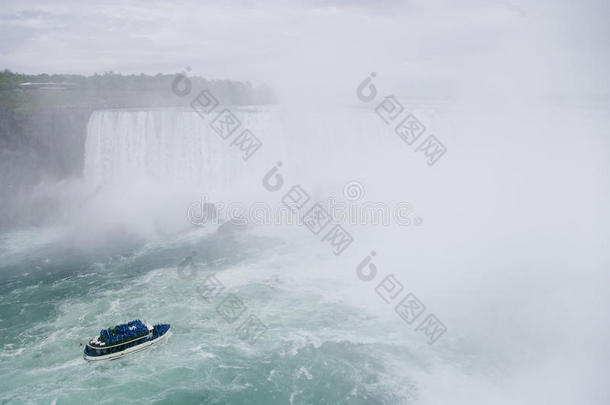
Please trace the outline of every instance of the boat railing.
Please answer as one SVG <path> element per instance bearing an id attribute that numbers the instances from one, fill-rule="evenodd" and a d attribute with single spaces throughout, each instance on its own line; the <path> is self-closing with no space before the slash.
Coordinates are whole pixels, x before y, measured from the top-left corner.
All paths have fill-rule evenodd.
<path id="1" fill-rule="evenodd" d="M 140 337 L 122 342 L 114 345 L 109 346 L 103 345 L 105 346 L 93 346 L 88 343 L 87 344 L 88 347 L 95 350 L 103 350 L 112 348 L 124 345 L 135 342 L 142 339 L 147 338 L 152 336 L 152 332 L 149 332 L 149 333 Z"/>

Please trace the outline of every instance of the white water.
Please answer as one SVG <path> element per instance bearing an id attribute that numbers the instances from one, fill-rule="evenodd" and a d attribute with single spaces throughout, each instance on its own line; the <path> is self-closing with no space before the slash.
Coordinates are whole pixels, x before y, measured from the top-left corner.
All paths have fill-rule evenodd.
<path id="1" fill-rule="evenodd" d="M 185 110 L 158 110 L 140 111 L 102 110 L 93 113 L 88 124 L 85 155 L 84 174 L 87 181 L 100 185 L 122 182 L 126 179 L 146 179 L 162 184 L 187 184 L 193 186 L 204 186 L 209 190 L 215 190 L 223 187 L 238 179 L 242 180 L 246 170 L 245 163 L 239 158 L 237 149 L 233 157 L 229 151 L 229 143 L 220 138 L 209 125 L 210 119 L 206 120 L 193 111 Z M 273 124 L 270 111 L 261 111 L 248 113 L 234 109 L 243 126 L 259 132 L 262 130 L 268 136 L 274 132 L 267 127 Z"/>

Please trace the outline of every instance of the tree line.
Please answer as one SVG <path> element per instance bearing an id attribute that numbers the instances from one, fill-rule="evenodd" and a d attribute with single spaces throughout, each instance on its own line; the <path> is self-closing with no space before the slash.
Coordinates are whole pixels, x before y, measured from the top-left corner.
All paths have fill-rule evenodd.
<path id="1" fill-rule="evenodd" d="M 36 100 L 37 104 L 54 103 L 59 106 L 65 105 L 69 101 L 81 105 L 90 103 L 107 107 L 134 107 L 183 105 L 186 101 L 174 96 L 171 92 L 171 85 L 176 76 L 172 74 L 158 74 L 154 75 L 140 74 L 123 75 L 112 71 L 89 76 L 70 74 L 41 74 L 33 75 L 18 73 L 6 69 L 0 72 L 0 100 L 12 105 L 29 104 Z M 227 80 L 210 80 L 197 76 L 189 76 L 194 89 L 209 89 L 222 103 L 236 105 L 270 104 L 275 102 L 276 98 L 271 88 L 264 84 L 254 86 L 249 82 L 242 82 Z M 24 90 L 20 84 L 28 82 L 37 83 L 72 83 L 68 90 Z M 60 95 L 62 91 L 68 92 L 70 96 Z"/>

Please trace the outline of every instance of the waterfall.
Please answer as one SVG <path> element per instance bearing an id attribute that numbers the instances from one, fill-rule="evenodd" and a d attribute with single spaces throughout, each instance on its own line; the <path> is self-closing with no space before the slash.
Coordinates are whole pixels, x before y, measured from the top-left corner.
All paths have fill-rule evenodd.
<path id="1" fill-rule="evenodd" d="M 393 127 L 382 122 L 372 108 L 367 110 L 288 111 L 277 108 L 230 108 L 242 124 L 229 139 L 222 139 L 209 124 L 216 114 L 203 118 L 193 110 L 167 109 L 143 110 L 102 110 L 93 112 L 88 123 L 85 151 L 84 174 L 86 181 L 98 187 L 119 182 L 134 184 L 144 181 L 162 185 L 181 185 L 194 186 L 205 192 L 222 191 L 238 182 L 254 189 L 259 185 L 263 174 L 278 161 L 284 161 L 283 171 L 296 181 L 307 179 L 308 184 L 326 182 L 334 177 L 339 183 L 372 174 L 367 156 L 373 154 L 380 156 L 396 155 L 396 159 L 411 159 L 416 164 L 426 164 L 416 158 L 412 148 L 404 144 L 393 131 Z M 251 130 L 264 144 L 251 159 L 244 161 L 242 153 L 230 143 L 245 129 Z"/>
<path id="2" fill-rule="evenodd" d="M 221 138 L 210 125 L 211 117 L 203 118 L 192 110 L 160 109 L 139 111 L 133 110 L 106 110 L 96 111 L 92 114 L 88 123 L 85 150 L 84 175 L 86 181 L 97 186 L 106 185 L 126 180 L 151 182 L 166 185 L 180 184 L 203 187 L 207 190 L 215 190 L 222 189 L 232 182 L 245 177 L 251 161 L 246 162 L 237 147 L 231 147 L 231 141 L 244 129 L 249 129 L 259 138 L 269 138 L 269 132 L 278 132 L 269 129 L 270 122 L 270 112 L 232 109 L 241 122 L 241 127 L 227 140 Z"/>
<path id="3" fill-rule="evenodd" d="M 235 207 L 259 207 L 261 202 L 274 209 L 283 207 L 284 197 L 298 185 L 309 197 L 308 204 L 337 202 L 353 204 L 376 203 L 383 194 L 386 201 L 410 201 L 410 195 L 395 184 L 408 182 L 412 188 L 423 187 L 426 181 L 425 171 L 414 177 L 417 168 L 427 167 L 425 161 L 397 136 L 393 127 L 384 123 L 373 110 L 339 109 L 318 111 L 274 108 L 230 108 L 241 124 L 233 134 L 223 139 L 210 124 L 217 115 L 202 117 L 195 111 L 184 109 L 112 110 L 95 111 L 88 121 L 84 166 L 85 189 L 83 203 L 66 213 L 83 228 L 126 227 L 143 235 L 151 234 L 160 229 L 175 231 L 199 214 L 198 209 L 208 202 L 224 207 L 224 218 L 242 215 Z M 234 143 L 246 128 L 262 142 L 262 147 L 246 160 L 243 152 Z M 263 177 L 280 162 L 283 189 L 271 192 L 263 186 Z M 355 183 L 363 190 L 359 199 L 351 200 L 346 197 L 346 185 Z M 383 157 L 387 164 L 371 164 L 377 157 Z M 407 170 L 400 169 L 395 162 L 408 162 Z"/>

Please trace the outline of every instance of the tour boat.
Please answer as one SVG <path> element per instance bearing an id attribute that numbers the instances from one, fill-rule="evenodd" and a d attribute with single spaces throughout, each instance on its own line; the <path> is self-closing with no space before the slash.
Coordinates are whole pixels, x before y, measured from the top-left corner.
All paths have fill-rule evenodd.
<path id="1" fill-rule="evenodd" d="M 110 360 L 122 357 L 128 354 L 146 349 L 166 339 L 171 333 L 169 333 L 170 324 L 158 324 L 153 326 L 138 319 L 124 324 L 120 324 L 110 328 L 101 330 L 99 336 L 91 339 L 85 347 L 83 356 L 86 361 L 93 361 Z"/>

